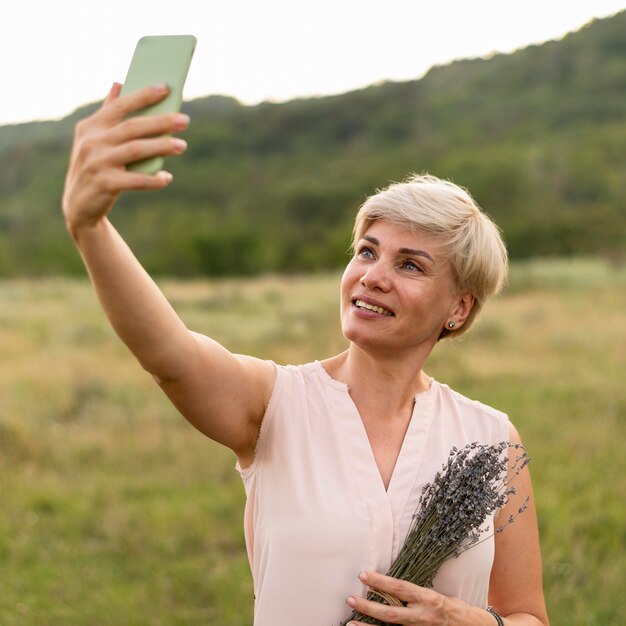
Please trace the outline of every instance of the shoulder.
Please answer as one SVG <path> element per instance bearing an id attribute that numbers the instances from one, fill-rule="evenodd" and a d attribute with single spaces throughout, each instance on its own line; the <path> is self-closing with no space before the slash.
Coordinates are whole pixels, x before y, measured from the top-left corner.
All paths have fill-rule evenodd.
<path id="1" fill-rule="evenodd" d="M 247 367 L 251 368 L 263 382 L 265 393 L 265 410 L 261 421 L 267 421 L 270 416 L 277 411 L 280 406 L 297 404 L 304 398 L 310 394 L 312 389 L 324 386 L 318 362 L 296 365 L 282 365 L 270 360 L 263 361 L 245 357 L 240 357 Z"/>
<path id="2" fill-rule="evenodd" d="M 468 397 L 453 389 L 446 384 L 433 382 L 433 384 L 436 384 L 443 401 L 456 406 L 460 409 L 464 410 L 472 414 L 483 416 L 488 419 L 490 418 L 498 420 L 504 419 L 508 420 L 507 414 L 498 409 L 477 400 Z"/>
<path id="3" fill-rule="evenodd" d="M 265 362 L 272 365 L 275 373 L 276 386 L 290 385 L 293 386 L 304 385 L 308 387 L 315 386 L 337 386 L 344 387 L 343 383 L 333 380 L 326 372 L 319 361 L 315 361 L 303 364 L 296 365 L 290 364 L 283 365 L 270 361 Z"/>
<path id="4" fill-rule="evenodd" d="M 326 395 L 325 383 L 319 371 L 319 366 L 317 362 L 299 365 L 282 365 L 270 360 L 264 362 L 265 366 L 271 368 L 273 375 L 273 382 L 261 421 L 253 454 L 248 458 L 239 460 L 238 468 L 245 481 L 256 472 L 256 468 L 269 458 L 284 459 L 285 442 L 297 442 L 299 437 L 308 435 L 307 415 L 312 406 L 319 411 L 325 408 L 324 402 Z M 257 368 L 258 364 L 252 366 Z"/>
<path id="5" fill-rule="evenodd" d="M 468 434 L 472 432 L 475 437 L 479 439 L 486 437 L 500 440 L 509 439 L 510 423 L 506 413 L 480 401 L 468 397 L 444 384 L 434 381 L 437 407 L 436 411 L 445 423 L 456 426 Z"/>

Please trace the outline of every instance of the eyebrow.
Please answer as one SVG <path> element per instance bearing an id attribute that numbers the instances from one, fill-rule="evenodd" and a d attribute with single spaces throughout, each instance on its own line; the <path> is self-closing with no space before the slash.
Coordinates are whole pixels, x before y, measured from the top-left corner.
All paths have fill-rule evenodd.
<path id="1" fill-rule="evenodd" d="M 434 263 L 433 257 L 427 252 L 423 250 L 403 247 L 398 250 L 402 254 L 406 254 L 412 256 L 417 256 L 424 257 L 428 259 Z M 375 245 L 380 247 L 380 243 L 378 239 L 370 235 L 364 235 L 363 239 L 372 243 Z"/>

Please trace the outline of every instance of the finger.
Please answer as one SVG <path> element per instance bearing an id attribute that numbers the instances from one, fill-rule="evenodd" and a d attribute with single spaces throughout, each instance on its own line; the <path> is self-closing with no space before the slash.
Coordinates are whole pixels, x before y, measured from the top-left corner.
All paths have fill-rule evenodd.
<path id="1" fill-rule="evenodd" d="M 362 598 L 351 596 L 346 601 L 351 608 L 366 616 L 375 618 L 385 623 L 394 624 L 402 624 L 409 623 L 409 619 L 415 615 L 414 610 L 402 607 L 389 606 Z"/>
<path id="2" fill-rule="evenodd" d="M 172 173 L 162 170 L 153 175 L 144 174 L 125 170 L 113 174 L 105 184 L 109 192 L 114 193 L 119 193 L 123 191 L 150 190 L 157 190 L 169 185 L 173 179 Z"/>
<path id="3" fill-rule="evenodd" d="M 373 589 L 382 591 L 404 602 L 419 602 L 423 588 L 412 583 L 384 575 L 377 572 L 368 571 L 359 573 L 359 580 Z"/>
<path id="4" fill-rule="evenodd" d="M 120 166 L 150 158 L 160 156 L 172 156 L 183 153 L 187 147 L 187 143 L 182 139 L 175 137 L 165 136 L 153 138 L 133 140 L 111 149 L 107 157 L 107 162 L 113 165 Z"/>
<path id="5" fill-rule="evenodd" d="M 135 112 L 157 103 L 164 99 L 170 91 L 166 84 L 159 84 L 152 86 L 143 88 L 129 94 L 113 98 L 103 109 L 103 118 L 109 122 L 116 122 Z"/>
<path id="6" fill-rule="evenodd" d="M 142 189 L 151 190 L 149 189 L 155 190 L 160 189 L 168 185 L 172 182 L 173 178 L 172 174 L 164 170 L 161 170 L 154 175 L 136 175 L 129 178 L 129 184 L 134 185 L 128 189 L 138 190 Z"/>
<path id="7" fill-rule="evenodd" d="M 120 144 L 136 138 L 169 134 L 185 130 L 189 124 L 189 116 L 180 113 L 155 116 L 140 116 L 132 117 L 121 123 L 115 129 L 110 138 L 111 142 Z"/>
<path id="8" fill-rule="evenodd" d="M 114 82 L 109 92 L 104 101 L 105 106 L 106 105 L 118 98 L 121 90 L 122 85 L 120 83 Z"/>

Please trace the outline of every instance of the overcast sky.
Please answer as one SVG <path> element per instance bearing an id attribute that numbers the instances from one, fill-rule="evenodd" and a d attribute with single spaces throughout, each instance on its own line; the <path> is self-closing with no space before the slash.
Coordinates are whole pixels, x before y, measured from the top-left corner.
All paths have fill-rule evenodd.
<path id="1" fill-rule="evenodd" d="M 246 103 L 343 92 L 384 80 L 419 79 L 431 66 L 457 59 L 511 51 L 530 44 L 558 38 L 597 17 L 606 17 L 626 8 L 626 0 L 433 0 L 426 2 L 419 0 L 169 0 L 104 0 L 93 2 L 16 0 L 4 3 L 0 20 L 0 53 L 3 82 L 0 124 L 65 116 L 79 106 L 103 98 L 113 81 L 123 81 L 137 39 L 146 34 L 194 34 L 199 39 L 185 90 L 185 99 L 216 93 L 231 95 Z"/>

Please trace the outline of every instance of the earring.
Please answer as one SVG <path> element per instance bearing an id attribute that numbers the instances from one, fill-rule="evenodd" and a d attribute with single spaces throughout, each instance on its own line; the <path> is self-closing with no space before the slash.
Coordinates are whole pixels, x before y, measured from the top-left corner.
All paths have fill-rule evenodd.
<path id="1" fill-rule="evenodd" d="M 449 321 L 447 325 L 449 329 L 451 329 L 455 328 L 456 324 L 453 320 Z"/>

